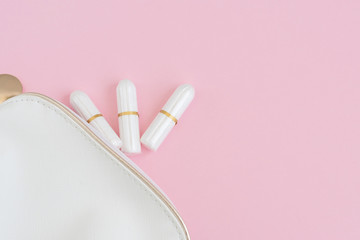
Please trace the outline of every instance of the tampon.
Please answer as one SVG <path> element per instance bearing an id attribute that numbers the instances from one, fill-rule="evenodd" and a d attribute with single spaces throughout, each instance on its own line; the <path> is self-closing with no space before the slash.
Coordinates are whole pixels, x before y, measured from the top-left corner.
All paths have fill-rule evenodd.
<path id="1" fill-rule="evenodd" d="M 85 120 L 96 129 L 100 132 L 105 139 L 111 142 L 116 148 L 120 148 L 122 145 L 122 141 L 109 124 L 91 100 L 88 95 L 81 91 L 74 91 L 70 97 L 70 102 L 75 111 Z"/>
<path id="2" fill-rule="evenodd" d="M 142 136 L 141 139 L 142 144 L 148 148 L 153 151 L 157 150 L 160 145 L 173 128 L 177 123 L 181 116 L 189 105 L 193 99 L 195 92 L 193 87 L 189 84 L 185 84 L 178 87 L 169 99 L 145 132 Z"/>
<path id="3" fill-rule="evenodd" d="M 116 90 L 117 92 L 118 117 L 119 123 L 119 128 L 120 138 L 122 139 L 123 143 L 121 150 L 126 153 L 133 154 L 141 153 L 141 149 L 139 127 L 139 119 L 137 101 L 136 89 L 134 84 L 129 80 L 123 80 L 119 82 Z"/>

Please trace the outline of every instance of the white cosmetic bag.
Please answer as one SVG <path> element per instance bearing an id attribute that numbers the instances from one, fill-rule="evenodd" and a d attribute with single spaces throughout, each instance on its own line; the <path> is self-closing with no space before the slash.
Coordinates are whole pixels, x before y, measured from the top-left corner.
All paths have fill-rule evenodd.
<path id="1" fill-rule="evenodd" d="M 172 204 L 166 197 L 124 154 L 110 146 L 84 121 L 62 104 L 48 97 L 34 93 L 26 93 L 9 99 L 0 104 L 0 240 L 146 240 L 190 240 L 184 223 Z"/>

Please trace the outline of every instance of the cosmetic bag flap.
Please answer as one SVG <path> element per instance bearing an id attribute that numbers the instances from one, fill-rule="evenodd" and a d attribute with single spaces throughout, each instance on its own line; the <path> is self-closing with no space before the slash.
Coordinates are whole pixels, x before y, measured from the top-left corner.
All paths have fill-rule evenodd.
<path id="1" fill-rule="evenodd" d="M 0 240 L 78 240 L 82 239 L 105 240 L 190 240 L 189 235 L 181 218 L 173 205 L 152 181 L 122 153 L 108 144 L 84 121 L 62 104 L 44 95 L 33 93 L 26 93 L 11 98 L 0 104 Z"/>

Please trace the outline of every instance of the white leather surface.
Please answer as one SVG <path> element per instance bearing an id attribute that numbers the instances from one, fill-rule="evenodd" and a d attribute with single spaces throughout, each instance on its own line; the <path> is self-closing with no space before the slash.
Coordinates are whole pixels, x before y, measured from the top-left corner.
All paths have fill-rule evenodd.
<path id="1" fill-rule="evenodd" d="M 180 222 L 162 201 L 142 182 L 82 129 L 69 117 L 50 103 L 35 96 L 21 95 L 9 100 L 0 105 L 0 240 L 7 240 L 65 240 L 95 239 L 100 240 L 141 240 L 145 239 L 156 240 L 177 240 L 186 239 L 186 233 L 181 227 Z"/>

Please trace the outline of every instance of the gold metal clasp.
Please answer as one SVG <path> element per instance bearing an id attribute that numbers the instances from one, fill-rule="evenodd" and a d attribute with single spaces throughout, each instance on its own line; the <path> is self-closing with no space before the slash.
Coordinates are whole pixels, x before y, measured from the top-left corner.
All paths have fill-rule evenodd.
<path id="1" fill-rule="evenodd" d="M 23 91 L 23 87 L 19 79 L 14 76 L 7 74 L 0 74 L 0 104 L 10 98 L 18 95 L 22 93 Z"/>

